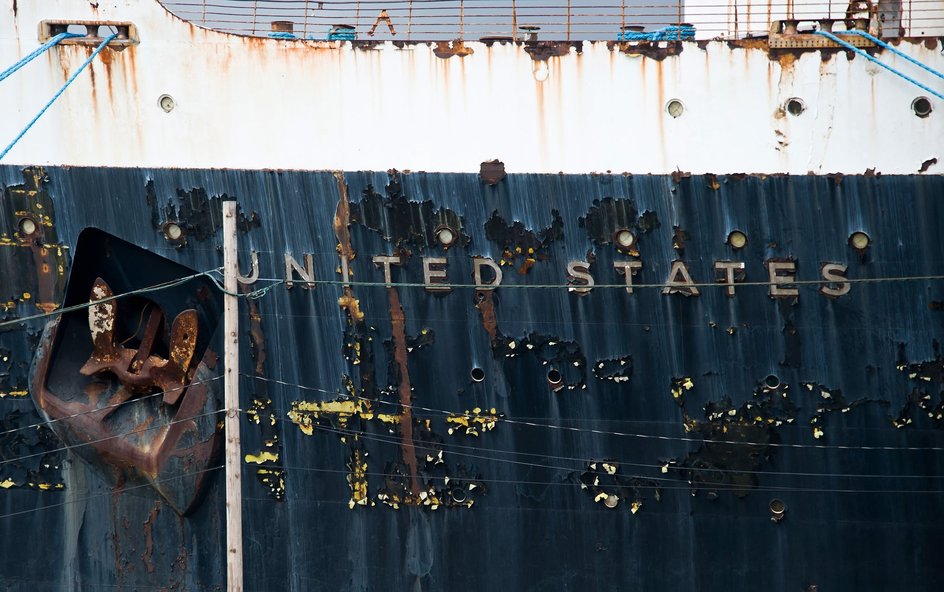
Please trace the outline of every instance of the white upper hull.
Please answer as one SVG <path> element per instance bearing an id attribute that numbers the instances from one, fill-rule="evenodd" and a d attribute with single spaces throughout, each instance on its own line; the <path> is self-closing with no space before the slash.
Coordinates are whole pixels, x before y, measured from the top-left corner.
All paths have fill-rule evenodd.
<path id="1" fill-rule="evenodd" d="M 0 0 L 0 66 L 5 67 L 39 46 L 38 24 L 47 19 L 129 21 L 135 24 L 141 43 L 121 51 L 105 50 L 3 160 L 3 164 L 205 168 L 478 171 L 481 161 L 500 158 L 509 172 L 666 174 L 674 172 L 713 173 L 861 174 L 871 169 L 884 174 L 939 173 L 944 170 L 944 102 L 861 57 L 847 58 L 845 52 L 791 51 L 772 57 L 764 41 L 683 43 L 681 53 L 661 59 L 621 52 L 617 44 L 586 42 L 563 55 L 536 62 L 522 43 L 466 44 L 473 54 L 438 58 L 435 44 L 416 43 L 398 47 L 388 41 L 372 46 L 338 42 L 292 41 L 237 36 L 199 28 L 172 16 L 157 1 L 104 1 L 46 0 Z M 12 140 L 91 52 L 93 45 L 60 45 L 0 84 L 0 149 Z M 903 40 L 896 48 L 937 70 L 944 70 L 939 39 Z M 944 83 L 885 50 L 878 59 L 942 91 Z M 912 111 L 913 100 L 928 96 L 934 112 L 922 119 Z M 784 112 L 790 98 L 800 98 L 806 109 L 798 117 Z M 665 108 L 673 98 L 682 102 L 685 112 L 673 118 Z M 161 95 L 171 95 L 176 106 L 168 114 L 158 105 Z"/>

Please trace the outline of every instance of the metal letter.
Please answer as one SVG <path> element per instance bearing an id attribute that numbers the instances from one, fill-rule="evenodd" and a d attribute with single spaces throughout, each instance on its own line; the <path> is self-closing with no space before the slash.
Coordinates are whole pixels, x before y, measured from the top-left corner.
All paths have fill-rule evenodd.
<path id="1" fill-rule="evenodd" d="M 251 270 L 249 276 L 242 276 L 237 270 L 237 280 L 240 284 L 247 285 L 253 284 L 258 280 L 259 274 L 259 270 L 258 253 L 255 251 L 251 251 Z"/>
<path id="2" fill-rule="evenodd" d="M 400 256 L 390 256 L 378 255 L 371 258 L 374 264 L 383 267 L 384 281 L 387 285 L 387 287 L 391 287 L 392 280 L 391 277 L 391 265 L 401 265 L 402 263 Z"/>
<path id="3" fill-rule="evenodd" d="M 798 296 L 799 292 L 797 287 L 786 288 L 781 286 L 793 284 L 791 283 L 795 281 L 796 261 L 779 261 L 771 260 L 766 262 L 770 284 L 769 291 L 770 298 L 785 298 Z"/>
<path id="4" fill-rule="evenodd" d="M 694 282 L 684 261 L 676 260 L 672 264 L 665 286 L 662 291 L 662 294 L 667 294 L 678 293 L 687 296 L 699 296 L 700 293 Z"/>
<path id="5" fill-rule="evenodd" d="M 745 268 L 745 262 L 726 261 L 716 261 L 714 264 L 716 271 L 724 271 L 724 278 L 717 278 L 717 281 L 728 285 L 726 292 L 727 296 L 731 297 L 735 297 L 735 289 L 734 284 L 737 279 L 743 279 L 744 273 L 736 274 L 737 270 L 742 272 Z"/>
<path id="6" fill-rule="evenodd" d="M 483 290 L 492 290 L 500 285 L 503 277 L 503 273 L 499 266 L 492 259 L 485 257 L 473 257 L 473 276 L 476 287 Z M 487 266 L 491 268 L 494 276 L 491 282 L 484 284 L 481 275 L 481 270 L 482 266 Z"/>
<path id="7" fill-rule="evenodd" d="M 613 265 L 617 272 L 622 274 L 625 276 L 626 288 L 626 293 L 633 294 L 633 276 L 636 275 L 637 270 L 641 269 L 643 265 L 641 261 L 635 260 L 631 260 L 629 261 L 614 261 Z"/>
<path id="8" fill-rule="evenodd" d="M 590 263 L 585 261 L 570 261 L 567 266 L 567 270 L 569 277 L 567 282 L 573 286 L 573 282 L 580 280 L 585 283 L 577 285 L 582 285 L 588 287 L 570 287 L 568 290 L 579 295 L 584 295 L 590 292 L 591 288 L 595 283 L 593 278 L 589 272 Z"/>
<path id="9" fill-rule="evenodd" d="M 302 286 L 307 289 L 314 287 L 312 283 L 314 280 L 313 254 L 304 254 L 305 268 L 302 267 L 291 255 L 286 253 L 284 257 L 285 265 L 286 288 L 291 289 L 294 284 L 293 278 L 295 273 L 299 274 L 300 279 L 306 283 Z"/>
<path id="10" fill-rule="evenodd" d="M 447 259 L 443 257 L 423 257 L 423 264 L 424 283 L 427 291 L 434 292 L 446 292 L 451 291 L 451 287 L 438 285 L 437 284 L 445 283 L 446 277 L 445 267 L 447 263 Z"/>
<path id="11" fill-rule="evenodd" d="M 841 264 L 827 263 L 822 265 L 821 272 L 822 278 L 828 282 L 835 283 L 836 287 L 832 287 L 830 283 L 823 283 L 819 290 L 822 294 L 833 297 L 839 297 L 848 294 L 851 289 L 851 284 L 846 281 L 842 281 L 847 279 L 845 275 L 848 266 Z"/>

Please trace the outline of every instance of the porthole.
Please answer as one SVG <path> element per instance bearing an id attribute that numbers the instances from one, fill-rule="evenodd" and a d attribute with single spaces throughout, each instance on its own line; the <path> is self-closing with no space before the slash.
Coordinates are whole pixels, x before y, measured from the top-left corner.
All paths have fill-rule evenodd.
<path id="1" fill-rule="evenodd" d="M 635 244 L 636 238 L 631 230 L 623 228 L 616 231 L 613 239 L 617 246 L 622 249 L 629 249 Z"/>
<path id="2" fill-rule="evenodd" d="M 860 231 L 856 231 L 851 234 L 848 242 L 851 247 L 858 251 L 863 251 L 869 247 L 871 240 L 867 233 Z"/>
<path id="3" fill-rule="evenodd" d="M 666 105 L 666 111 L 671 117 L 676 118 L 680 117 L 683 113 L 685 109 L 684 105 L 680 100 L 676 99 L 671 99 Z"/>
<path id="4" fill-rule="evenodd" d="M 175 100 L 170 95 L 164 94 L 159 97 L 158 102 L 159 107 L 166 113 L 169 113 L 175 108 L 176 104 Z"/>
<path id="5" fill-rule="evenodd" d="M 22 217 L 18 223 L 18 229 L 21 236 L 26 237 L 30 237 L 34 235 L 38 232 L 39 228 L 35 220 L 29 217 Z"/>
<path id="6" fill-rule="evenodd" d="M 477 383 L 482 382 L 485 378 L 485 373 L 483 369 L 479 367 L 475 367 L 471 370 L 470 375 L 472 381 Z"/>
<path id="7" fill-rule="evenodd" d="M 737 250 L 742 248 L 746 246 L 747 240 L 746 234 L 739 230 L 735 230 L 730 232 L 728 236 L 727 242 L 733 249 Z"/>
<path id="8" fill-rule="evenodd" d="M 182 239 L 184 232 L 182 227 L 177 222 L 168 222 L 164 224 L 162 229 L 165 239 L 172 242 L 177 242 Z"/>
<path id="9" fill-rule="evenodd" d="M 436 240 L 445 248 L 450 247 L 455 241 L 457 237 L 457 233 L 453 229 L 448 226 L 440 226 L 435 231 Z"/>

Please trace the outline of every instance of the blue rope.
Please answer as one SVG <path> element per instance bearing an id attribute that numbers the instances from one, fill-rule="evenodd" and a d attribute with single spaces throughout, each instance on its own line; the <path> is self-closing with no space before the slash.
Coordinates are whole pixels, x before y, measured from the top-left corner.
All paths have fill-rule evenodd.
<path id="1" fill-rule="evenodd" d="M 41 117 L 63 93 L 68 87 L 78 76 L 92 61 L 112 40 L 119 35 L 113 34 L 103 40 L 103 41 L 71 76 L 59 90 L 46 104 L 40 111 L 2 152 L 0 152 L 0 159 L 1 161 L 13 147 Z"/>
<path id="2" fill-rule="evenodd" d="M 0 81 L 4 80 L 34 59 L 63 40 L 72 37 L 82 37 L 80 34 L 64 32 L 53 37 L 48 41 L 28 55 L 18 61 L 13 65 L 0 73 Z"/>
<path id="3" fill-rule="evenodd" d="M 695 39 L 695 27 L 690 25 L 683 25 L 679 26 L 673 25 L 661 28 L 654 31 L 648 32 L 624 31 L 618 34 L 617 41 L 658 41 L 687 40 Z"/>
<path id="4" fill-rule="evenodd" d="M 879 39 L 866 32 L 858 30 L 849 30 L 847 33 L 855 34 L 863 37 L 901 57 L 923 69 L 944 80 L 944 74 L 935 70 L 923 63 L 911 57 Z"/>
<path id="5" fill-rule="evenodd" d="M 937 97 L 944 100 L 944 95 L 937 92 L 893 68 L 873 57 L 866 52 L 850 44 L 831 33 L 823 31 L 814 31 L 813 33 L 826 37 L 838 44 L 861 55 L 868 60 L 886 69 Z"/>

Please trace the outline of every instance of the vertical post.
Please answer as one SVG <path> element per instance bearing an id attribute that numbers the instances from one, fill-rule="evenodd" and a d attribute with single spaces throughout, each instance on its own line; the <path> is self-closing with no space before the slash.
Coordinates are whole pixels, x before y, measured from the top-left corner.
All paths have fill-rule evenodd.
<path id="1" fill-rule="evenodd" d="M 202 15 L 201 25 L 206 26 L 206 0 L 203 0 Z"/>
<path id="2" fill-rule="evenodd" d="M 253 5 L 252 33 L 250 34 L 255 35 L 256 31 L 257 23 L 257 16 L 258 0 L 254 0 Z"/>
<path id="3" fill-rule="evenodd" d="M 516 4 L 515 0 L 512 0 L 511 6 L 512 10 L 512 35 L 513 41 L 517 41 L 517 21 Z"/>
<path id="4" fill-rule="evenodd" d="M 243 592 L 242 515 L 241 478 L 241 454 L 239 414 L 238 315 L 237 281 L 238 273 L 236 215 L 236 200 L 231 198 L 222 202 L 223 218 L 224 276 L 224 333 L 225 337 L 224 352 L 224 374 L 225 438 L 226 543 L 227 587 L 228 592 Z"/>
<path id="5" fill-rule="evenodd" d="M 625 34 L 625 28 L 626 24 L 625 19 L 625 4 L 626 6 L 625 0 L 621 0 L 621 21 L 620 32 Z"/>
<path id="6" fill-rule="evenodd" d="M 305 5 L 304 12 L 305 10 L 303 25 L 303 38 L 307 39 L 308 35 L 308 22 L 310 9 L 309 6 L 309 0 L 305 0 Z"/>
<path id="7" fill-rule="evenodd" d="M 566 25 L 567 29 L 566 35 L 566 39 L 569 43 L 571 35 L 571 2 L 572 1 L 568 0 L 567 5 L 567 21 Z"/>
<path id="8" fill-rule="evenodd" d="M 681 39 L 682 10 L 683 0 L 678 0 L 677 5 L 677 40 Z"/>
<path id="9" fill-rule="evenodd" d="M 464 31 L 463 32 L 464 26 L 464 0 L 460 0 L 459 31 L 459 39 L 462 40 Z"/>
<path id="10" fill-rule="evenodd" d="M 410 0 L 409 4 L 408 15 L 407 41 L 411 40 L 412 22 L 413 4 L 413 0 Z"/>

